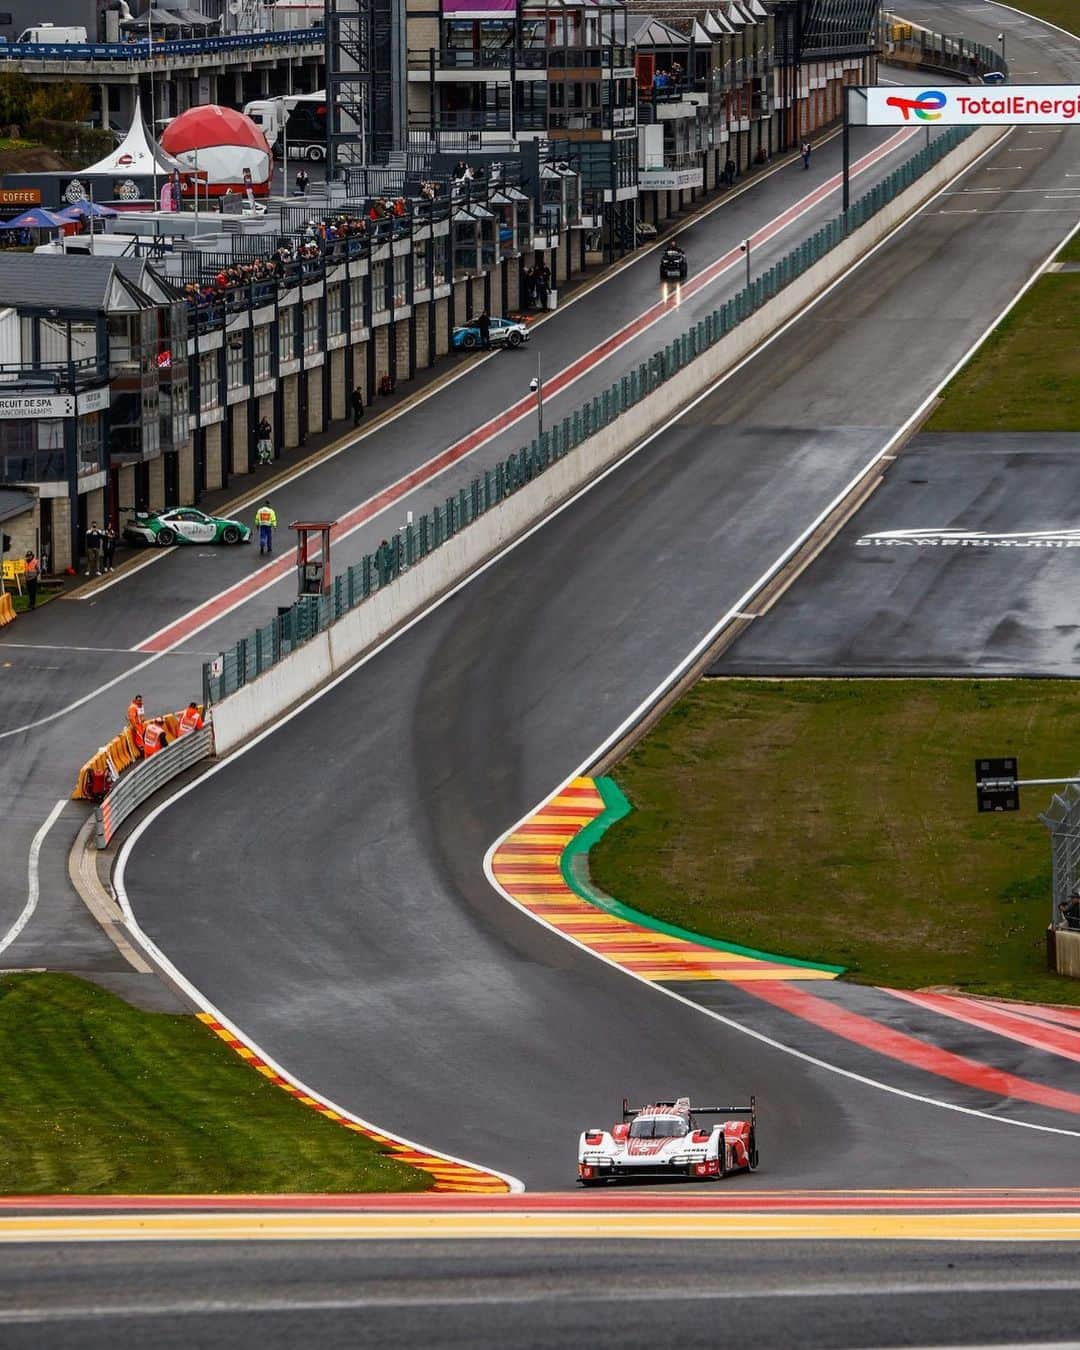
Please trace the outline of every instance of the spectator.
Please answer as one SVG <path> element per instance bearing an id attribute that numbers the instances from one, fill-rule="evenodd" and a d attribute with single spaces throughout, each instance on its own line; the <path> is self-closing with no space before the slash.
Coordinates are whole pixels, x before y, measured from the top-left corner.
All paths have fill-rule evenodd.
<path id="1" fill-rule="evenodd" d="M 490 350 L 491 345 L 490 338 L 490 318 L 486 310 L 482 311 L 477 320 L 477 327 L 479 331 L 481 349 L 485 350 Z"/>
<path id="2" fill-rule="evenodd" d="M 1080 929 L 1080 891 L 1073 891 L 1068 901 L 1060 903 L 1059 908 L 1063 926 L 1072 929 Z"/>
<path id="3" fill-rule="evenodd" d="M 535 282 L 537 298 L 537 302 L 540 308 L 546 310 L 548 306 L 548 297 L 551 279 L 551 274 L 546 262 L 540 261 L 535 270 Z"/>
<path id="4" fill-rule="evenodd" d="M 298 169 L 296 176 L 296 190 L 299 196 L 305 196 L 309 182 L 309 176 L 304 168 L 302 167 Z"/>
<path id="5" fill-rule="evenodd" d="M 30 611 L 36 607 L 36 602 L 40 572 L 40 565 L 37 557 L 32 550 L 27 550 L 24 560 L 25 566 L 24 577 L 26 584 Z"/>
<path id="6" fill-rule="evenodd" d="M 733 186 L 736 176 L 737 170 L 737 166 L 733 158 L 729 156 L 725 162 L 724 171 L 724 181 L 728 187 Z"/>
<path id="7" fill-rule="evenodd" d="M 115 552 L 118 538 L 116 530 L 110 522 L 103 530 L 102 556 L 103 570 L 106 574 L 113 572 Z"/>
<path id="8" fill-rule="evenodd" d="M 259 533 L 259 553 L 272 554 L 272 533 L 277 524 L 276 515 L 268 499 L 256 512 L 255 519 Z"/>
<path id="9" fill-rule="evenodd" d="M 808 170 L 810 166 L 812 148 L 809 140 L 803 140 L 801 147 L 801 154 L 804 170 Z"/>
<path id="10" fill-rule="evenodd" d="M 273 458 L 272 429 L 269 420 L 264 416 L 258 424 L 257 433 L 257 452 L 259 465 L 267 465 L 271 463 Z"/>
<path id="11" fill-rule="evenodd" d="M 531 307 L 535 304 L 536 294 L 535 270 L 531 265 L 524 270 L 523 278 L 524 302 L 526 307 Z"/>
<path id="12" fill-rule="evenodd" d="M 92 521 L 87 531 L 85 539 L 87 559 L 86 577 L 92 575 L 101 576 L 101 552 L 103 540 L 102 533 L 96 521 Z"/>
<path id="13" fill-rule="evenodd" d="M 362 391 L 359 385 L 352 390 L 351 397 L 351 406 L 354 424 L 354 428 L 359 426 L 364 410 Z"/>

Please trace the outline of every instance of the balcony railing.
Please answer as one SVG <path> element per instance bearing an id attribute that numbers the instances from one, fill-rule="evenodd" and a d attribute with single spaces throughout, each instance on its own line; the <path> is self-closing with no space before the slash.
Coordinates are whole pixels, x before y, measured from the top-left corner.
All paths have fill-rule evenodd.
<path id="1" fill-rule="evenodd" d="M 408 53 L 408 64 L 410 69 L 430 69 L 433 57 L 436 70 L 500 70 L 515 67 L 519 69 L 544 69 L 547 64 L 548 53 L 546 49 L 514 49 L 508 48 L 472 49 L 449 48 L 445 49 L 410 49 Z"/>
<path id="2" fill-rule="evenodd" d="M 46 391 L 59 394 L 87 388 L 108 378 L 109 372 L 106 359 L 94 356 L 70 361 L 0 364 L 0 394 L 15 395 L 24 390 L 30 393 Z"/>
<path id="3" fill-rule="evenodd" d="M 220 56 L 232 52 L 255 52 L 259 49 L 324 43 L 326 30 L 319 27 L 278 33 L 265 32 L 225 36 L 151 41 L 142 36 L 129 42 L 69 44 L 36 43 L 30 44 L 0 43 L 0 60 L 19 62 L 63 62 L 68 65 L 89 62 L 138 62 L 152 59 L 203 56 Z"/>

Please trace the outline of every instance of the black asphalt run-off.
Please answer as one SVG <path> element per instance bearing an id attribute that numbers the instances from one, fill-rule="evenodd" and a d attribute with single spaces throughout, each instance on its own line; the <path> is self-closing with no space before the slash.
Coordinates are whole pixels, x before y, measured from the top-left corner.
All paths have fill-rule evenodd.
<path id="1" fill-rule="evenodd" d="M 622 1097 L 756 1095 L 761 1106 L 763 1167 L 745 1186 L 1057 1185 L 1075 1176 L 1080 1140 L 947 1111 L 838 1075 L 742 1034 L 741 1026 L 812 1047 L 823 1058 L 901 1089 L 1069 1131 L 1080 1118 L 995 1099 L 830 1037 L 818 1037 L 732 986 L 681 987 L 739 1024 L 720 1022 L 595 960 L 513 909 L 489 885 L 481 863 L 490 844 L 589 757 L 921 406 L 1070 228 L 1074 207 L 1046 209 L 1046 197 L 1080 167 L 1075 139 L 1022 133 L 1008 139 L 779 339 L 639 453 L 333 690 L 168 810 L 135 847 L 125 881 L 140 922 L 194 984 L 278 1062 L 334 1101 L 395 1131 L 520 1176 L 531 1189 L 572 1184 L 577 1131 L 608 1119 Z M 971 211 L 968 190 L 1000 187 L 1002 167 L 1031 212 Z M 844 985 L 828 995 L 869 1010 L 877 993 Z M 894 1025 L 925 1032 L 927 1018 L 896 1003 Z M 1073 1066 L 1044 1054 L 1038 1072 L 1061 1083 Z M 967 1047 L 985 1056 L 989 1039 L 972 1033 Z"/>
<path id="2" fill-rule="evenodd" d="M 974 675 L 1075 676 L 1080 652 L 1080 526 L 1072 505 L 1080 499 L 1080 465 L 1076 435 L 922 435 L 910 443 L 873 495 L 828 548 L 766 614 L 754 622 L 713 667 L 714 675 L 933 676 Z"/>

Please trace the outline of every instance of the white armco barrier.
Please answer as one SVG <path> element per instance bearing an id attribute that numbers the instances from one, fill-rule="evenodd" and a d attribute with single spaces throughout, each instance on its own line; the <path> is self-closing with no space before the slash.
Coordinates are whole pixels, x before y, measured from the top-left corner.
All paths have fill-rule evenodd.
<path id="1" fill-rule="evenodd" d="M 761 308 L 637 404 L 462 531 L 280 663 L 213 707 L 216 754 L 224 755 L 347 666 L 547 514 L 686 405 L 798 313 L 899 224 L 992 145 L 1003 134 L 998 127 L 976 131 L 876 215 Z"/>

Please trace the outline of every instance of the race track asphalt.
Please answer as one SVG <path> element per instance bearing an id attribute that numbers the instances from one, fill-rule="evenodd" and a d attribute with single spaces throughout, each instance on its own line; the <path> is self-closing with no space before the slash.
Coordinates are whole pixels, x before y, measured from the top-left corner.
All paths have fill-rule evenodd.
<path id="1" fill-rule="evenodd" d="M 879 488 L 795 585 L 724 653 L 710 672 L 717 675 L 952 676 L 1075 676 L 1080 632 L 1076 608 L 1080 542 L 1068 505 L 1080 493 L 1075 434 L 925 434 L 912 439 Z"/>
<path id="2" fill-rule="evenodd" d="M 515 1174 L 531 1187 L 564 1188 L 571 1179 L 574 1137 L 583 1124 L 606 1119 L 623 1095 L 758 1095 L 765 1165 L 747 1186 L 1001 1183 L 1051 1185 L 1073 1174 L 1080 1151 L 1075 1134 L 1048 1134 L 929 1107 L 800 1061 L 596 962 L 509 907 L 489 886 L 480 865 L 487 846 L 590 756 L 929 395 L 1069 228 L 1059 210 L 957 212 L 954 194 L 995 185 L 1002 166 L 1040 202 L 1078 165 L 1075 140 L 1014 136 L 801 320 L 676 424 L 315 704 L 176 802 L 136 844 L 125 883 L 143 928 L 197 987 L 279 1062 L 332 1099 L 391 1129 Z M 1007 1112 L 1006 1105 L 875 1057 L 873 1077 L 964 1106 Z M 751 1027 L 756 1014 L 746 995 L 724 988 L 725 1008 Z M 1075 1118 L 1029 1106 L 1025 1120 L 1072 1130 Z M 836 1043 L 827 1058 L 864 1068 L 863 1054 Z"/>
<path id="3" fill-rule="evenodd" d="M 72 803 L 61 814 L 40 848 L 40 904 L 18 938 L 2 948 L 28 901 L 28 857 L 34 839 L 56 803 L 70 795 L 78 766 L 121 727 L 131 694 L 141 691 L 149 709 L 176 709 L 201 692 L 202 662 L 267 620 L 295 597 L 295 575 L 286 560 L 276 575 L 251 548 L 187 548 L 150 556 L 146 566 L 81 599 L 57 601 L 0 633 L 0 755 L 9 807 L 0 821 L 0 848 L 9 864 L 0 870 L 0 958 L 8 965 L 122 973 L 123 963 L 67 884 L 67 856 L 86 810 Z M 385 422 L 343 439 L 343 450 L 272 492 L 279 519 L 337 518 L 367 501 L 373 514 L 384 491 L 525 394 L 539 351 L 546 381 L 661 301 L 655 253 L 645 252 L 537 327 L 529 351 L 464 360 L 459 376 Z M 820 145 L 810 172 L 786 164 L 686 226 L 681 233 L 696 275 L 731 250 L 737 241 L 788 215 L 808 195 L 821 197 L 754 251 L 756 265 L 764 268 L 836 212 L 839 192 L 825 188 L 841 166 L 839 139 Z M 741 259 L 690 299 L 672 295 L 670 308 L 608 360 L 594 367 L 550 402 L 549 416 L 568 411 L 612 382 L 624 363 L 641 360 L 741 286 Z M 335 569 L 355 560 L 401 522 L 406 510 L 425 511 L 502 454 L 517 449 L 533 431 L 532 413 L 435 478 L 397 496 L 394 504 L 334 547 Z M 909 144 L 893 151 L 856 183 L 871 183 L 911 154 Z M 152 635 L 179 620 L 186 624 L 164 650 L 143 651 Z M 856 154 L 869 153 L 891 133 L 867 133 Z M 279 529 L 278 552 L 287 551 L 292 541 Z M 254 594 L 233 592 L 253 583 Z"/>
<path id="4" fill-rule="evenodd" d="M 565 1243 L 508 1241 L 112 1245 L 4 1248 L 11 1292 L 0 1299 L 0 1341 L 7 1350 L 91 1350 L 106 1345 L 151 1346 L 166 1350 L 287 1350 L 303 1342 L 334 1350 L 408 1350 L 425 1345 L 470 1350 L 562 1350 L 569 1346 L 616 1350 L 675 1345 L 685 1350 L 715 1350 L 716 1346 L 818 1348 L 1064 1344 L 1080 1320 L 1080 1284 L 1073 1246 L 992 1244 L 615 1241 Z"/>

